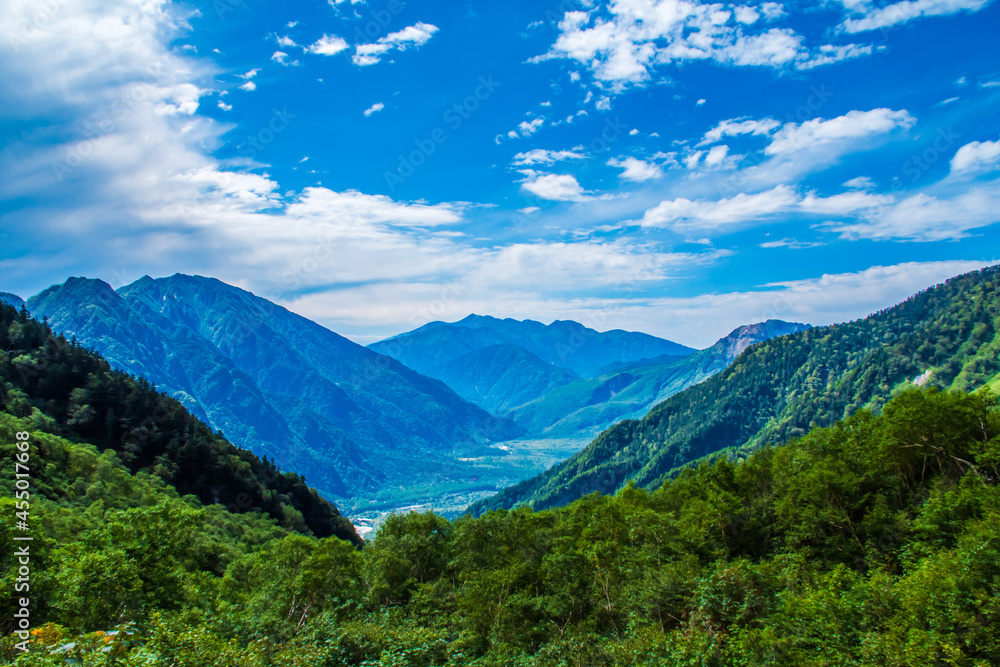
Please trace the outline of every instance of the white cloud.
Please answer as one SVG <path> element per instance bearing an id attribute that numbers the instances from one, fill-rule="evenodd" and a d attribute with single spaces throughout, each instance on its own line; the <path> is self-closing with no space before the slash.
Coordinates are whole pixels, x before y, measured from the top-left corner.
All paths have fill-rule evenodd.
<path id="1" fill-rule="evenodd" d="M 769 155 L 779 155 L 808 150 L 814 150 L 829 144 L 843 144 L 902 129 L 910 129 L 917 120 L 905 110 L 898 111 L 885 108 L 879 108 L 869 111 L 851 111 L 844 115 L 830 119 L 818 118 L 806 121 L 800 124 L 787 123 L 773 135 L 772 143 L 764 150 Z"/>
<path id="2" fill-rule="evenodd" d="M 866 2 L 843 3 L 850 11 L 851 17 L 846 19 L 841 26 L 845 32 L 854 33 L 890 27 L 922 17 L 938 16 L 953 14 L 963 11 L 972 12 L 978 11 L 988 5 L 990 0 L 905 0 L 880 7 L 876 7 Z"/>
<path id="3" fill-rule="evenodd" d="M 886 206 L 894 202 L 895 198 L 891 195 L 877 195 L 862 191 L 855 190 L 850 192 L 824 197 L 818 196 L 814 193 L 809 193 L 797 203 L 797 209 L 802 212 L 828 216 L 844 216 L 868 209 Z"/>
<path id="4" fill-rule="evenodd" d="M 365 110 L 364 110 L 363 114 L 365 117 L 369 117 L 373 114 L 378 112 L 384 109 L 384 104 L 380 102 L 374 104 Z"/>
<path id="5" fill-rule="evenodd" d="M 404 51 L 412 47 L 418 47 L 428 42 L 435 33 L 439 31 L 438 27 L 422 22 L 418 22 L 399 31 L 391 33 L 381 38 L 377 42 L 357 45 L 352 60 L 357 66 L 367 66 L 377 64 L 389 52 L 393 50 Z"/>
<path id="6" fill-rule="evenodd" d="M 255 82 L 251 81 L 247 81 L 238 88 L 241 90 L 250 92 L 256 90 L 257 87 Z"/>
<path id="7" fill-rule="evenodd" d="M 244 73 L 246 74 L 236 75 L 245 80 L 249 80 L 255 77 L 259 73 L 260 69 L 258 68 L 254 68 Z"/>
<path id="8" fill-rule="evenodd" d="M 307 48 L 306 50 L 312 53 L 320 55 L 329 56 L 335 55 L 343 51 L 349 47 L 348 43 L 342 38 L 338 36 L 324 34 L 323 36 Z"/>
<path id="9" fill-rule="evenodd" d="M 760 13 L 752 7 L 746 6 L 738 6 L 734 8 L 736 20 L 740 23 L 749 25 L 755 23 L 760 17 Z"/>
<path id="10" fill-rule="evenodd" d="M 1000 169 L 1000 140 L 996 141 L 975 141 L 960 147 L 952 159 L 950 165 L 952 173 L 970 173 Z"/>
<path id="11" fill-rule="evenodd" d="M 294 40 L 287 36 L 280 36 L 276 39 L 278 46 L 288 48 L 299 46 Z"/>
<path id="12" fill-rule="evenodd" d="M 611 0 L 606 6 L 608 17 L 599 12 L 567 11 L 558 25 L 560 33 L 546 54 L 532 58 L 533 62 L 559 58 L 573 60 L 589 68 L 598 80 L 611 84 L 618 90 L 628 84 L 641 85 L 650 80 L 658 66 L 690 60 L 712 60 L 725 65 L 781 68 L 792 65 L 815 66 L 871 53 L 862 46 L 830 47 L 815 52 L 804 44 L 804 38 L 789 28 L 755 28 L 762 11 L 769 22 L 785 13 L 779 3 L 765 3 L 759 10 L 743 5 L 730 12 L 718 4 L 703 4 L 695 0 Z"/>
<path id="13" fill-rule="evenodd" d="M 512 164 L 515 166 L 527 166 L 539 164 L 547 165 L 551 165 L 558 161 L 578 159 L 584 159 L 587 157 L 575 149 L 571 150 L 554 151 L 543 149 L 534 149 L 526 152 L 520 152 L 515 155 Z"/>
<path id="14" fill-rule="evenodd" d="M 223 100 L 219 100 L 218 103 L 218 108 L 224 111 L 229 111 L 232 109 L 232 105 L 226 104 Z"/>
<path id="15" fill-rule="evenodd" d="M 780 185 L 770 190 L 750 195 L 743 193 L 716 201 L 694 201 L 684 198 L 664 201 L 647 211 L 639 222 L 642 226 L 661 227 L 669 227 L 681 233 L 719 230 L 741 223 L 768 217 L 780 212 L 788 211 L 799 201 L 799 197 L 791 187 Z"/>
<path id="16" fill-rule="evenodd" d="M 926 242 L 962 239 L 968 237 L 971 230 L 1000 222 L 1000 180 L 995 180 L 950 196 L 936 196 L 921 192 L 910 196 L 892 204 L 876 208 L 853 222 L 830 225 L 830 229 L 846 239 L 900 240 Z"/>
<path id="17" fill-rule="evenodd" d="M 579 202 L 590 198 L 573 175 L 540 173 L 533 170 L 522 170 L 521 172 L 526 177 L 521 186 L 522 190 L 543 199 L 553 201 L 570 201 Z"/>
<path id="18" fill-rule="evenodd" d="M 816 247 L 823 245 L 822 243 L 812 242 L 804 242 L 791 238 L 781 238 L 783 239 L 773 241 L 763 242 L 759 244 L 759 248 L 771 249 L 778 248 L 801 249 Z"/>
<path id="19" fill-rule="evenodd" d="M 761 5 L 761 10 L 767 21 L 773 21 L 786 15 L 784 8 L 780 3 L 774 2 L 766 2 Z"/>
<path id="20" fill-rule="evenodd" d="M 803 38 L 789 29 L 773 28 L 762 34 L 750 36 L 739 35 L 732 44 L 716 50 L 716 60 L 740 66 L 757 66 L 780 67 L 794 60 L 803 58 L 804 50 L 802 44 Z"/>
<path id="21" fill-rule="evenodd" d="M 858 58 L 864 56 L 871 55 L 873 46 L 850 43 L 845 45 L 822 45 L 808 58 L 802 60 L 795 65 L 799 70 L 806 70 L 846 60 Z"/>
<path id="22" fill-rule="evenodd" d="M 525 137 L 532 135 L 544 124 L 545 118 L 543 117 L 539 117 L 528 121 L 523 121 L 519 123 L 517 128 L 520 133 L 520 136 Z M 507 136 L 515 135 L 512 130 Z"/>
<path id="23" fill-rule="evenodd" d="M 659 178 L 663 175 L 663 171 L 662 167 L 654 162 L 649 162 L 629 156 L 622 159 L 610 159 L 606 165 L 623 169 L 619 177 L 624 180 L 634 182 L 644 182 Z"/>
<path id="24" fill-rule="evenodd" d="M 726 136 L 738 136 L 747 134 L 756 135 L 766 135 L 779 126 L 779 122 L 770 118 L 766 118 L 758 120 L 752 120 L 734 119 L 724 120 L 708 131 L 698 145 L 704 145 L 717 142 Z"/>
<path id="25" fill-rule="evenodd" d="M 288 54 L 285 52 L 280 51 L 276 51 L 271 55 L 271 60 L 276 62 L 282 65 L 285 65 Z"/>
<path id="26" fill-rule="evenodd" d="M 740 193 L 732 197 L 715 200 L 692 200 L 685 198 L 666 200 L 646 211 L 639 224 L 649 227 L 667 227 L 683 234 L 719 234 L 751 223 L 775 218 L 780 215 L 800 214 L 846 217 L 867 209 L 879 209 L 891 204 L 896 200 L 890 195 L 876 195 L 861 191 L 855 191 L 824 197 L 811 192 L 803 196 L 787 185 L 779 185 L 768 190 L 752 194 Z"/>
<path id="27" fill-rule="evenodd" d="M 717 167 L 726 165 L 729 148 L 727 145 L 718 145 L 712 147 L 705 156 L 704 164 L 708 167 Z"/>
<path id="28" fill-rule="evenodd" d="M 843 186 L 852 189 L 859 189 L 864 190 L 869 189 L 874 186 L 874 182 L 870 177 L 860 176 L 849 180 L 843 183 Z"/>
<path id="29" fill-rule="evenodd" d="M 384 43 L 394 45 L 400 50 L 404 50 L 411 46 L 420 46 L 428 42 L 435 33 L 440 29 L 433 25 L 421 22 L 419 22 L 414 25 L 409 26 L 400 31 L 391 33 L 379 40 Z"/>
<path id="30" fill-rule="evenodd" d="M 702 99 L 697 100 L 696 105 L 697 106 L 701 106 L 705 104 L 706 102 L 706 100 L 702 98 Z"/>
<path id="31" fill-rule="evenodd" d="M 368 66 L 376 64 L 381 61 L 382 56 L 391 50 L 391 46 L 383 43 L 371 43 L 369 44 L 361 44 L 356 47 L 355 53 L 352 57 L 352 61 L 355 65 L 362 66 Z"/>

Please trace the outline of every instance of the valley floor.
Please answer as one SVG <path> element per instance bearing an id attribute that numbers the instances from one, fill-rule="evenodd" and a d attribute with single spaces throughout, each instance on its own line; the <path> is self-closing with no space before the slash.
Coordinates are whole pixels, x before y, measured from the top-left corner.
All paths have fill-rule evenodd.
<path id="1" fill-rule="evenodd" d="M 590 442 L 591 437 L 576 438 L 519 439 L 496 443 L 489 448 L 496 454 L 458 460 L 468 468 L 467 480 L 428 480 L 426 484 L 387 488 L 374 496 L 344 499 L 336 498 L 336 504 L 352 521 L 362 536 L 377 528 L 389 514 L 415 511 L 431 511 L 450 519 L 460 516 L 469 505 L 502 489 L 538 474 L 578 452 Z"/>

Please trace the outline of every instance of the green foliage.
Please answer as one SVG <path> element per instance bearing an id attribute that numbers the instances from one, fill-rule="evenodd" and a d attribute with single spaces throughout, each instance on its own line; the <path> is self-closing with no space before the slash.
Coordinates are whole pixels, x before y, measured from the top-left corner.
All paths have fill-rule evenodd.
<path id="1" fill-rule="evenodd" d="M 89 665 L 354 667 L 753 666 L 917 666 L 942 664 L 975 667 L 1000 664 L 1000 473 L 1000 410 L 994 395 L 911 389 L 900 393 L 876 415 L 865 409 L 829 428 L 819 428 L 781 448 L 764 448 L 737 462 L 723 458 L 688 468 L 652 492 L 630 484 L 613 496 L 590 494 L 562 508 L 537 511 L 524 507 L 450 521 L 431 513 L 390 516 L 372 542 L 359 551 L 343 540 L 292 533 L 258 513 L 234 514 L 180 495 L 155 475 L 129 472 L 114 454 L 40 433 L 38 455 L 53 463 L 40 470 L 32 596 L 36 601 L 29 655 L 16 654 L 9 624 L 0 654 L 20 666 Z M 12 507 L 0 500 L 0 539 L 5 593 L 10 590 Z M 0 442 L 26 422 L 0 414 Z M 3 598 L 5 619 L 14 601 Z M 4 466 L 13 450 L 4 444 Z"/>

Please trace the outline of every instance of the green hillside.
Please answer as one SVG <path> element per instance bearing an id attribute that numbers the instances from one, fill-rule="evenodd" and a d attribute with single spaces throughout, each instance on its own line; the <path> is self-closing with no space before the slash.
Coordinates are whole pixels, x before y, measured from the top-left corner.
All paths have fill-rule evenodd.
<path id="1" fill-rule="evenodd" d="M 179 498 L 152 475 L 130 475 L 112 455 L 46 435 L 38 435 L 31 455 L 47 462 L 36 482 L 42 498 L 32 505 L 34 536 L 32 631 L 27 631 L 29 655 L 18 654 L 12 626 L 15 528 L 10 478 L 3 479 L 0 519 L 3 605 L 1 656 L 22 667 L 59 665 L 189 667 L 571 667 L 792 666 L 983 667 L 1000 663 L 1000 419 L 994 396 L 909 390 L 887 404 L 879 417 L 863 411 L 830 429 L 817 429 L 784 447 L 760 449 L 739 463 L 726 458 L 685 471 L 652 493 L 631 485 L 613 497 L 592 494 L 565 507 L 537 512 L 524 507 L 451 522 L 432 514 L 395 515 L 361 552 L 342 541 L 288 534 L 257 515 L 232 515 L 218 505 L 203 508 L 192 498 Z M 0 466 L 12 465 L 14 431 L 32 426 L 0 415 Z"/>
<path id="2" fill-rule="evenodd" d="M 7 305 L 0 305 L 0 411 L 25 420 L 32 433 L 49 433 L 96 446 L 100 451 L 111 450 L 131 472 L 150 474 L 173 486 L 182 495 L 193 495 L 203 504 L 223 504 L 238 512 L 261 511 L 288 528 L 325 537 L 332 535 L 360 544 L 360 540 L 349 521 L 294 472 L 280 472 L 273 463 L 232 445 L 190 414 L 179 402 L 158 392 L 145 380 L 111 369 L 109 363 L 95 353 L 54 334 L 48 326 Z"/>
<path id="3" fill-rule="evenodd" d="M 725 448 L 734 447 L 750 450 L 767 443 L 780 443 L 818 426 L 827 426 L 865 406 L 878 410 L 895 391 L 915 381 L 946 388 L 970 390 L 990 381 L 1000 370 L 998 329 L 1000 269 L 994 267 L 955 278 L 862 320 L 808 330 L 755 345 L 744 352 L 727 370 L 666 400 L 640 421 L 626 420 L 605 431 L 578 454 L 538 476 L 504 490 L 470 508 L 473 513 L 529 502 L 535 509 L 564 504 L 596 490 L 611 494 L 628 480 L 651 489 L 685 465 Z"/>

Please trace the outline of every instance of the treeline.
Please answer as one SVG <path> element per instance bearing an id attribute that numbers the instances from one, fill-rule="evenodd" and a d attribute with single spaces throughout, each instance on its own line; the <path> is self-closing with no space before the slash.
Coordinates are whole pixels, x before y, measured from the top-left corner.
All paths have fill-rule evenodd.
<path id="1" fill-rule="evenodd" d="M 0 410 L 28 420 L 31 430 L 46 432 L 115 452 L 122 463 L 132 472 L 146 471 L 157 476 L 183 495 L 192 494 L 205 504 L 222 504 L 236 512 L 261 511 L 290 529 L 323 537 L 333 535 L 361 544 L 353 528 L 331 503 L 321 498 L 297 473 L 280 471 L 273 464 L 231 444 L 188 412 L 178 401 L 160 393 L 144 379 L 113 370 L 97 353 L 53 333 L 46 323 L 33 320 L 25 311 L 0 303 Z"/>
<path id="2" fill-rule="evenodd" d="M 429 513 L 389 518 L 374 541 L 358 552 L 343 541 L 290 534 L 255 515 L 236 515 L 175 497 L 156 477 L 125 475 L 112 456 L 50 438 L 42 447 L 67 451 L 66 471 L 46 478 L 52 499 L 41 511 L 46 535 L 43 593 L 49 606 L 34 634 L 34 653 L 17 659 L 17 665 L 330 666 L 768 665 L 919 666 L 942 664 L 975 667 L 1000 664 L 1000 416 L 994 396 L 911 389 L 889 402 L 877 417 L 864 410 L 830 428 L 817 429 L 783 447 L 762 449 L 737 462 L 725 456 L 685 471 L 652 492 L 630 485 L 612 497 L 593 494 L 562 508 L 535 512 L 525 507 L 450 521 Z M 2 542 L 8 546 L 10 512 L 4 505 Z"/>
<path id="3" fill-rule="evenodd" d="M 612 494 L 630 479 L 651 490 L 685 466 L 719 450 L 741 446 L 745 452 L 766 444 L 779 444 L 817 427 L 828 426 L 865 407 L 877 412 L 898 389 L 916 380 L 944 388 L 971 391 L 1000 374 L 1000 343 L 996 323 L 1000 317 L 1000 266 L 962 275 L 914 296 L 900 304 L 865 319 L 803 331 L 752 346 L 723 372 L 664 401 L 641 420 L 626 420 L 606 430 L 581 452 L 535 477 L 508 488 L 472 506 L 472 513 L 530 503 L 536 510 L 564 504 L 595 490 Z"/>

